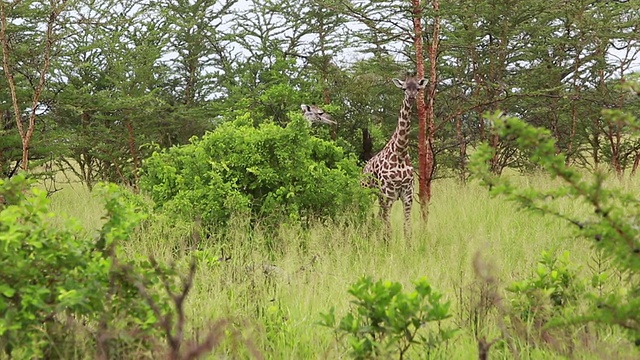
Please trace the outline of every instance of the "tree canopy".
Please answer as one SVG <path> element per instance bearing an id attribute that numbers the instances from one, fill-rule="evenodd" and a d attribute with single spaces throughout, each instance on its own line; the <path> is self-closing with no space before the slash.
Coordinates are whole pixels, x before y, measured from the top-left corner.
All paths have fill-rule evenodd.
<path id="1" fill-rule="evenodd" d="M 291 120 L 289 114 L 304 104 L 321 104 L 337 122 L 337 127 L 316 127 L 313 132 L 365 160 L 380 149 L 394 130 L 401 97 L 391 84 L 391 78 L 419 73 L 416 55 L 421 54 L 433 72 L 433 90 L 427 93 L 427 107 L 433 112 L 432 123 L 425 131 L 435 157 L 433 176 L 467 176 L 466 153 L 479 141 L 488 140 L 496 150 L 490 163 L 496 173 L 507 167 L 526 169 L 529 164 L 509 142 L 491 135 L 482 115 L 485 111 L 501 110 L 534 125 L 548 128 L 556 140 L 557 151 L 566 153 L 568 163 L 591 167 L 609 166 L 621 176 L 626 170 L 635 173 L 640 162 L 640 141 L 623 126 L 603 119 L 599 111 L 602 107 L 638 111 L 638 98 L 618 87 L 638 71 L 640 7 L 639 0 L 598 2 L 562 1 L 453 1 L 434 6 L 431 2 L 318 0 L 305 3 L 286 1 L 191 0 L 147 2 L 124 0 L 34 0 L 2 2 L 0 101 L 1 122 L 0 168 L 4 177 L 46 161 L 62 166 L 90 187 L 98 181 L 107 180 L 137 186 L 142 163 L 158 145 L 163 148 L 181 144 L 243 114 L 249 113 L 255 127 L 266 121 L 285 127 Z M 419 36 L 425 46 L 418 50 L 414 18 L 423 26 Z M 417 152 L 418 127 L 412 127 L 412 152 Z"/>

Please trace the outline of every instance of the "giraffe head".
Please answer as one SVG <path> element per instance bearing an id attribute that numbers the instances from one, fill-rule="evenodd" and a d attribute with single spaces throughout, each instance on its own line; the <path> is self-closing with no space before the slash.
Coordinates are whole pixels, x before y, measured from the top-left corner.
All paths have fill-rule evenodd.
<path id="1" fill-rule="evenodd" d="M 393 81 L 396 86 L 400 88 L 405 92 L 405 96 L 412 100 L 416 98 L 419 91 L 420 90 L 425 88 L 427 84 L 427 80 L 423 78 L 421 79 L 409 78 L 404 81 L 394 78 Z"/>
<path id="2" fill-rule="evenodd" d="M 302 104 L 301 107 L 304 117 L 311 123 L 320 123 L 333 125 L 338 124 L 331 119 L 330 115 L 316 105 L 310 105 Z"/>

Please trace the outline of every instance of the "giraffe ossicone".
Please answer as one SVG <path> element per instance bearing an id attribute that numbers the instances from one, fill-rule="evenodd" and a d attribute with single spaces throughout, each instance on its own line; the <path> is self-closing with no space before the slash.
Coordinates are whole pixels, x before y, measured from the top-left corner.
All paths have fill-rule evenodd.
<path id="1" fill-rule="evenodd" d="M 426 79 L 409 78 L 404 81 L 394 78 L 393 83 L 404 91 L 404 99 L 399 113 L 397 127 L 391 138 L 384 148 L 370 159 L 365 165 L 363 171 L 365 175 L 362 185 L 366 187 L 379 189 L 378 196 L 380 207 L 380 212 L 389 233 L 390 230 L 390 210 L 394 202 L 399 199 L 403 201 L 404 215 L 404 228 L 405 238 L 409 239 L 411 227 L 411 211 L 413 200 L 414 174 L 413 168 L 408 151 L 408 137 L 411 121 L 410 117 L 412 101 L 416 99 L 420 91 L 426 87 L 427 83 Z"/>
<path id="2" fill-rule="evenodd" d="M 315 105 L 311 105 L 301 104 L 301 107 L 304 118 L 308 120 L 311 124 L 316 123 L 334 125 L 338 124 L 330 118 L 332 117 L 322 109 Z"/>

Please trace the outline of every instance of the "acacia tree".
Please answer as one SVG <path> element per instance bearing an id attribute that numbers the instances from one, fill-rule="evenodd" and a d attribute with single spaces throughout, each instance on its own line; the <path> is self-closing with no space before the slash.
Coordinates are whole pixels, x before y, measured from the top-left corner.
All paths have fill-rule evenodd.
<path id="1" fill-rule="evenodd" d="M 270 8 L 281 16 L 284 21 L 289 27 L 288 31 L 292 35 L 284 35 L 288 40 L 284 45 L 283 50 L 286 56 L 292 56 L 297 59 L 297 63 L 303 71 L 300 76 L 311 81 L 318 81 L 322 94 L 322 99 L 317 99 L 325 104 L 331 104 L 332 82 L 340 71 L 335 57 L 346 48 L 350 46 L 351 41 L 347 35 L 346 17 L 332 7 L 324 0 L 314 0 L 307 3 L 292 2 L 284 4 L 279 1 L 277 7 Z M 317 91 L 313 90 L 314 96 Z"/>
<path id="2" fill-rule="evenodd" d="M 166 34 L 168 38 L 167 53 L 176 55 L 168 62 L 173 70 L 171 82 L 173 95 L 180 103 L 194 107 L 204 104 L 205 100 L 221 89 L 217 82 L 221 74 L 232 69 L 233 56 L 230 52 L 228 45 L 231 39 L 230 31 L 222 26 L 231 22 L 235 12 L 234 8 L 238 0 L 201 0 L 197 1 L 181 0 L 155 2 L 166 26 Z"/>
<path id="3" fill-rule="evenodd" d="M 376 151 L 383 147 L 388 140 L 388 136 L 394 131 L 397 123 L 397 105 L 401 100 L 402 92 L 398 91 L 396 87 L 389 86 L 389 80 L 403 71 L 403 65 L 396 62 L 392 57 L 387 55 L 377 54 L 374 58 L 357 61 L 350 68 L 341 72 L 338 77 L 334 78 L 332 102 L 341 108 L 336 117 L 339 121 L 338 138 L 339 143 L 348 150 L 358 154 L 362 164 L 370 159 Z"/>
<path id="4" fill-rule="evenodd" d="M 53 49 L 58 40 L 57 33 L 60 29 L 59 19 L 67 4 L 67 0 L 50 0 L 46 2 L 31 1 L 27 2 L 16 1 L 8 2 L 0 1 L 0 45 L 2 49 L 2 69 L 9 88 L 14 120 L 20 136 L 22 148 L 21 168 L 27 172 L 29 168 L 30 148 L 32 139 L 36 126 L 36 118 L 41 105 L 40 101 L 46 84 L 50 69 Z M 29 58 L 33 63 L 25 66 L 24 54 L 20 42 L 29 36 L 34 36 L 32 52 Z M 29 102 L 24 98 L 27 87 L 21 86 L 24 82 L 28 83 Z M 38 24 L 45 23 L 44 33 Z"/>
<path id="5" fill-rule="evenodd" d="M 219 98 L 219 104 L 228 112 L 234 114 L 249 112 L 256 121 L 267 119 L 283 126 L 290 121 L 288 112 L 298 110 L 301 103 L 322 101 L 322 84 L 315 76 L 318 72 L 308 72 L 310 62 L 322 68 L 326 62 L 317 52 L 318 46 L 314 41 L 314 36 L 318 31 L 316 18 L 325 17 L 325 26 L 329 26 L 329 20 L 326 14 L 313 11 L 313 5 L 289 0 L 283 2 L 254 0 L 250 2 L 246 8 L 236 12 L 232 46 L 239 50 L 231 69 L 220 79 L 225 86 L 224 93 Z M 328 37 L 324 39 L 323 48 L 326 56 L 330 58 Z"/>
<path id="6" fill-rule="evenodd" d="M 613 79 L 622 77 L 629 72 L 628 67 L 637 56 L 637 33 L 631 29 L 638 23 L 632 2 L 622 4 L 615 2 L 588 4 L 578 2 L 568 7 L 566 2 L 553 2 L 472 1 L 461 0 L 445 4 L 441 12 L 443 27 L 438 61 L 439 95 L 435 108 L 438 147 L 448 147 L 447 140 L 456 138 L 459 145 L 459 161 L 449 163 L 465 167 L 466 146 L 474 146 L 474 141 L 487 139 L 495 149 L 491 161 L 493 170 L 498 173 L 507 166 L 525 169 L 530 163 L 510 141 L 498 138 L 487 131 L 488 125 L 482 118 L 483 112 L 499 109 L 518 116 L 530 123 L 548 128 L 556 138 L 557 151 L 569 151 L 568 163 L 592 157 L 597 163 L 616 153 L 608 148 L 610 143 L 617 144 L 617 134 L 621 134 L 622 155 L 636 156 L 632 144 L 622 145 L 625 139 L 624 130 L 606 131 L 609 127 L 601 121 L 596 108 L 628 106 L 616 94 Z M 612 57 L 618 47 L 619 59 Z M 606 133 L 612 133 L 614 141 L 610 141 Z M 461 169 L 462 178 L 467 170 Z"/>
<path id="7" fill-rule="evenodd" d="M 598 105 L 610 108 L 624 109 L 629 102 L 625 91 L 618 91 L 617 84 L 624 83 L 632 65 L 640 52 L 640 36 L 638 32 L 638 24 L 640 20 L 640 15 L 637 10 L 638 2 L 632 1 L 628 3 L 602 4 L 593 11 L 593 18 L 599 20 L 595 25 L 597 36 L 593 41 L 593 49 L 594 59 L 591 71 L 598 100 Z M 598 138 L 603 137 L 604 141 L 601 151 L 617 175 L 621 177 L 632 155 L 638 152 L 640 145 L 636 139 L 628 139 L 628 127 L 614 120 L 604 117 L 598 116 L 595 120 L 598 126 L 594 126 L 594 130 L 599 131 L 593 136 Z M 609 55 L 615 51 L 614 56 Z"/>
<path id="8" fill-rule="evenodd" d="M 141 144 L 163 140 L 165 130 L 161 123 L 171 114 L 164 92 L 168 69 L 159 60 L 164 54 L 163 49 L 167 42 L 162 22 L 158 22 L 150 8 L 135 1 L 121 0 L 97 2 L 79 4 L 74 13 L 73 34 L 66 39 L 64 56 L 59 65 L 61 91 L 54 114 L 58 127 L 67 131 L 68 152 L 59 157 L 60 164 L 80 178 L 89 188 L 97 181 L 111 181 L 136 186 L 141 162 L 145 154 L 141 150 Z"/>
<path id="9" fill-rule="evenodd" d="M 627 105 L 621 92 L 617 91 L 620 78 L 623 82 L 629 71 L 629 67 L 637 56 L 639 48 L 636 28 L 638 20 L 637 6 L 621 2 L 612 2 L 587 4 L 579 2 L 555 2 L 538 5 L 539 11 L 534 11 L 527 25 L 517 32 L 528 43 L 519 50 L 519 61 L 513 64 L 523 69 L 510 77 L 510 88 L 518 89 L 518 101 L 509 103 L 510 108 L 529 123 L 549 129 L 556 140 L 556 151 L 568 153 L 567 163 L 579 161 L 583 164 L 597 164 L 605 160 L 620 176 L 623 169 L 622 162 L 629 162 L 628 156 L 633 154 L 633 147 L 622 128 L 603 120 L 598 111 L 602 106 L 621 108 Z"/>
<path id="10" fill-rule="evenodd" d="M 347 20 L 344 15 L 325 5 L 325 0 L 315 0 L 310 2 L 308 11 L 301 15 L 300 19 L 304 24 L 307 33 L 303 38 L 302 49 L 304 55 L 301 56 L 303 69 L 317 79 L 322 90 L 322 101 L 325 106 L 331 104 L 336 91 L 336 81 L 342 76 L 341 71 L 337 64 L 337 55 L 350 46 L 349 37 L 346 36 L 347 27 L 346 26 Z M 331 130 L 331 137 L 335 140 L 337 135 L 335 125 Z"/>
<path id="11" fill-rule="evenodd" d="M 6 164 L 27 166 L 19 154 L 35 160 L 40 132 L 50 138 L 49 120 L 66 133 L 56 142 L 68 147 L 62 158 L 74 165 L 83 179 L 96 180 L 135 181 L 136 169 L 149 150 L 143 146 L 156 142 L 161 148 L 182 143 L 227 119 L 249 112 L 256 121 L 274 121 L 283 125 L 302 102 L 327 102 L 339 123 L 336 141 L 365 160 L 384 144 L 394 127 L 399 97 L 388 80 L 414 73 L 431 79 L 425 98 L 418 101 L 418 127 L 409 135 L 418 151 L 419 195 L 425 210 L 429 200 L 431 181 L 448 165 L 465 179 L 467 150 L 478 140 L 489 139 L 497 151 L 492 161 L 496 172 L 507 166 L 525 167 L 528 162 L 509 141 L 492 136 L 481 116 L 487 110 L 501 109 L 532 124 L 548 128 L 556 139 L 556 151 L 569 152 L 568 162 L 610 163 L 617 172 L 640 162 L 640 148 L 624 129 L 606 121 L 594 109 L 602 107 L 627 108 L 635 105 L 614 88 L 627 77 L 638 54 L 638 1 L 583 3 L 576 1 L 526 2 L 457 0 L 453 2 L 316 0 L 305 3 L 293 1 L 252 1 L 240 10 L 235 0 L 162 1 L 151 4 L 127 0 L 79 1 L 74 9 L 61 0 L 45 2 L 3 2 L 3 60 L 0 90 L 3 126 L 0 159 L 4 174 L 12 171 Z M 53 21 L 51 42 L 47 41 L 47 21 Z M 46 57 L 50 59 L 47 71 L 42 71 Z M 39 115 L 45 104 L 49 105 L 44 116 Z M 64 40 L 55 34 L 65 30 Z"/>

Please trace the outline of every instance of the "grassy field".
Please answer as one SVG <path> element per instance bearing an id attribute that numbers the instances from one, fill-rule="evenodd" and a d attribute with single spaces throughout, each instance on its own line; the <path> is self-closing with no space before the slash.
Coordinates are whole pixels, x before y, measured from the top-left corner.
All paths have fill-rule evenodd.
<path id="1" fill-rule="evenodd" d="M 308 229 L 284 224 L 275 235 L 255 229 L 249 230 L 240 222 L 230 234 L 220 239 L 202 240 L 199 256 L 215 259 L 223 254 L 231 259 L 224 262 L 202 262 L 196 274 L 195 287 L 188 299 L 187 312 L 190 335 L 203 331 L 219 318 L 229 318 L 253 345 L 240 344 L 231 358 L 250 356 L 247 347 L 254 347 L 269 359 L 334 359 L 347 357 L 330 329 L 317 325 L 319 314 L 334 306 L 337 314 L 345 314 L 351 300 L 347 290 L 360 276 L 368 275 L 374 278 L 401 282 L 407 290 L 413 289 L 411 282 L 423 276 L 452 303 L 453 316 L 442 324 L 461 329 L 454 338 L 430 355 L 431 359 L 478 359 L 477 343 L 472 332 L 472 313 L 479 296 L 477 275 L 473 265 L 475 258 L 485 265 L 481 269 L 498 279 L 500 296 L 506 294 L 504 287 L 514 281 L 531 277 L 543 250 L 555 252 L 569 251 L 572 260 L 589 276 L 589 264 L 595 255 L 586 240 L 574 238 L 571 228 L 561 220 L 521 211 L 501 198 L 491 198 L 486 190 L 475 184 L 463 186 L 451 179 L 434 182 L 434 196 L 427 225 L 421 221 L 418 206 L 414 207 L 412 237 L 405 241 L 402 237 L 402 215 L 399 202 L 393 209 L 393 239 L 386 246 L 381 237 L 383 232 L 376 218 L 364 225 L 341 223 L 314 224 Z M 123 246 L 128 256 L 149 255 L 166 262 L 181 261 L 190 254 L 186 246 L 191 236 L 191 225 L 167 220 L 140 228 L 136 237 Z M 555 352 L 543 346 L 528 346 L 518 339 L 514 340 L 520 359 L 577 358 L 640 358 L 640 353 L 616 330 L 598 332 L 567 353 Z M 99 228 L 103 214 L 100 202 L 79 185 L 64 185 L 64 189 L 52 195 L 52 210 L 78 218 L 89 230 Z M 481 324 L 480 335 L 492 339 L 500 336 L 497 311 L 490 311 L 475 323 Z M 516 357 L 506 344 L 499 342 L 490 351 L 490 359 L 510 359 Z M 553 181 L 537 176 L 517 178 L 518 182 L 544 187 L 554 186 Z M 582 205 L 566 202 L 566 210 L 580 212 Z M 415 353 L 409 358 L 421 358 L 426 355 Z M 623 186 L 634 187 L 634 182 Z"/>

